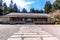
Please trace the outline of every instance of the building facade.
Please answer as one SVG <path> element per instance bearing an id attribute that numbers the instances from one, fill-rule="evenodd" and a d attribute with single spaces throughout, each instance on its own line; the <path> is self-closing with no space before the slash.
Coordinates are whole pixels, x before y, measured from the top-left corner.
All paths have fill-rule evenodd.
<path id="1" fill-rule="evenodd" d="M 5 22 L 16 24 L 14 23 L 20 23 L 29 24 L 33 24 L 31 23 L 36 24 L 36 23 L 39 24 L 37 23 L 42 24 L 48 23 L 48 21 L 49 15 L 45 13 L 10 13 L 2 17 L 5 17 L 6 21 L 5 19 Z"/>

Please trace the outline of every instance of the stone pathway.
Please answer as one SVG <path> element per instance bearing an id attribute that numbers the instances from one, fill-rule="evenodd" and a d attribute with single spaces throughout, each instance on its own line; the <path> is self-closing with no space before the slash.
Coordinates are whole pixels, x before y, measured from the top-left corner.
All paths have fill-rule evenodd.
<path id="1" fill-rule="evenodd" d="M 52 36 L 52 35 L 45 31 L 41 28 L 36 26 L 30 26 L 28 25 L 24 26 L 24 25 L 20 27 L 18 32 L 14 33 L 12 34 L 14 35 L 9 36 L 11 37 L 6 40 L 59 40 L 57 38 Z"/>

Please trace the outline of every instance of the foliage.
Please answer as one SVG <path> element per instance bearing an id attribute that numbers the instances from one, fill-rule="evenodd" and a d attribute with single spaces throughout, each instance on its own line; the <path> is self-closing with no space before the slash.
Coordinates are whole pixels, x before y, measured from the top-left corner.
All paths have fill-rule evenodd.
<path id="1" fill-rule="evenodd" d="M 13 1 L 11 0 L 11 2 L 9 6 L 10 11 L 9 9 L 10 12 L 14 12 L 13 8 L 14 4 L 13 6 Z"/>
<path id="2" fill-rule="evenodd" d="M 35 10 L 35 13 L 40 13 L 40 11 L 39 10 Z"/>
<path id="3" fill-rule="evenodd" d="M 44 11 L 42 10 L 40 10 L 40 13 L 44 13 Z"/>
<path id="4" fill-rule="evenodd" d="M 29 13 L 35 13 L 35 9 L 33 8 L 31 8 Z"/>
<path id="5" fill-rule="evenodd" d="M 59 9 L 60 9 L 60 0 L 56 0 L 56 4 Z"/>
<path id="6" fill-rule="evenodd" d="M 56 0 L 53 4 L 52 6 L 54 6 L 51 8 L 55 8 L 52 10 L 58 10 L 59 9 L 60 11 L 60 0 Z"/>
<path id="7" fill-rule="evenodd" d="M 3 15 L 7 14 L 8 8 L 6 4 L 6 3 L 3 4 L 4 8 L 4 10 L 3 13 L 4 11 Z"/>
<path id="8" fill-rule="evenodd" d="M 47 13 L 51 12 L 52 4 L 51 5 L 50 1 L 47 1 L 44 8 L 46 13 Z"/>
<path id="9" fill-rule="evenodd" d="M 23 7 L 22 13 L 27 13 L 27 10 L 24 8 Z"/>
<path id="10" fill-rule="evenodd" d="M 3 0 L 0 0 L 0 16 L 3 15 L 3 5 L 2 7 Z"/>
<path id="11" fill-rule="evenodd" d="M 35 13 L 44 13 L 44 11 L 42 10 L 35 10 Z"/>
<path id="12" fill-rule="evenodd" d="M 18 9 L 16 3 L 15 3 L 13 8 L 14 10 L 14 12 L 18 12 Z"/>
<path id="13" fill-rule="evenodd" d="M 60 25 L 60 21 L 54 23 L 57 25 Z"/>
<path id="14" fill-rule="evenodd" d="M 3 0 L 0 0 L 0 6 L 2 6 Z"/>

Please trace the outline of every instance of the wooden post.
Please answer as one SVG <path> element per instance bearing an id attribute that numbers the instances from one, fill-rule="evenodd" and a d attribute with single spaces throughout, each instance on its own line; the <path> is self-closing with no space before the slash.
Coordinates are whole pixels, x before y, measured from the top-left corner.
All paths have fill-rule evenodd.
<path id="1" fill-rule="evenodd" d="M 24 18 L 24 22 L 26 23 L 26 18 Z"/>
<path id="2" fill-rule="evenodd" d="M 35 25 L 35 21 L 33 17 L 32 20 Z"/>
<path id="3" fill-rule="evenodd" d="M 37 17 L 37 23 L 39 21 Z"/>

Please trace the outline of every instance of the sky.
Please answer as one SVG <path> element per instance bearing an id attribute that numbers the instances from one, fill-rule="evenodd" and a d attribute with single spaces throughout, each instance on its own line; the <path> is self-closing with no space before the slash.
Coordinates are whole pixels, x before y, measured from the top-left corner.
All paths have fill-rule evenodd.
<path id="1" fill-rule="evenodd" d="M 17 4 L 18 8 L 21 10 L 24 8 L 28 10 L 29 12 L 30 8 L 32 8 L 40 10 L 44 10 L 44 8 L 46 1 L 50 1 L 52 5 L 55 0 L 13 0 L 13 2 Z M 2 1 L 6 2 L 7 6 L 9 6 L 11 0 L 4 0 Z"/>

